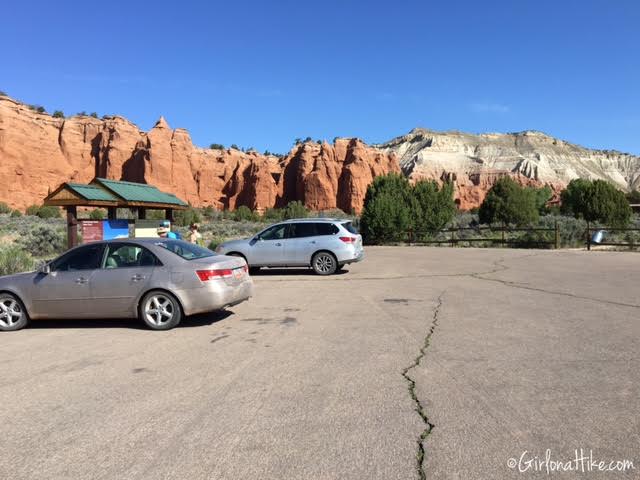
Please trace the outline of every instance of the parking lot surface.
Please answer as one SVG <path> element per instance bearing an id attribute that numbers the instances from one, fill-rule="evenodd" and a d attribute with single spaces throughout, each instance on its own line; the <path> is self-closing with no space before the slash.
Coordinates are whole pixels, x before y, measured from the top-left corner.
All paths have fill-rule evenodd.
<path id="1" fill-rule="evenodd" d="M 510 459 L 538 457 L 567 462 L 579 448 L 599 460 L 631 460 L 636 468 L 626 473 L 556 472 L 556 478 L 638 478 L 640 474 L 640 340 L 639 255 L 633 253 L 403 247 L 368 248 L 366 260 L 333 277 L 318 277 L 306 271 L 266 271 L 255 276 L 255 298 L 223 313 L 188 318 L 179 328 L 166 332 L 147 331 L 136 321 L 35 321 L 27 330 L 0 334 L 0 479 L 391 479 L 438 478 L 467 479 L 542 478 L 549 475 L 530 467 L 524 474 L 509 466 Z M 418 461 L 421 443 L 425 460 Z"/>

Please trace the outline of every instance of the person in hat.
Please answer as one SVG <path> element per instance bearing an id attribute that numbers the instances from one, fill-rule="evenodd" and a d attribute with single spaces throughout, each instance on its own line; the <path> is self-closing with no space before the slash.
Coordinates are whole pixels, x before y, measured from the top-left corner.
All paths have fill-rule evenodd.
<path id="1" fill-rule="evenodd" d="M 199 244 L 201 242 L 202 236 L 199 232 L 199 225 L 196 223 L 192 223 L 189 228 L 189 232 L 187 236 L 187 240 L 191 243 L 195 244 Z"/>
<path id="2" fill-rule="evenodd" d="M 167 221 L 162 221 L 157 229 L 157 233 L 160 238 L 169 238 L 176 239 L 178 238 L 176 234 L 170 230 L 170 223 Z"/>

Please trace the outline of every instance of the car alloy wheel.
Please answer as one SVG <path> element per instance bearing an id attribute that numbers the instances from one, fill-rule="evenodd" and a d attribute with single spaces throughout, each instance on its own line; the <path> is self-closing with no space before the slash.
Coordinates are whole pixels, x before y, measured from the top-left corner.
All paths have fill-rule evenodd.
<path id="1" fill-rule="evenodd" d="M 0 297 L 0 330 L 8 331 L 17 330 L 24 327 L 28 321 L 28 317 L 24 308 L 18 299 L 12 295 L 8 294 L 2 294 Z"/>
<path id="2" fill-rule="evenodd" d="M 337 267 L 337 263 L 334 257 L 330 253 L 324 252 L 320 252 L 314 256 L 312 266 L 315 272 L 321 275 L 330 275 L 336 272 Z"/>
<path id="3" fill-rule="evenodd" d="M 178 308 L 168 296 L 162 293 L 155 293 L 147 298 L 143 308 L 143 312 L 145 319 L 151 326 L 158 327 L 164 327 L 170 324 L 176 314 L 176 309 Z"/>

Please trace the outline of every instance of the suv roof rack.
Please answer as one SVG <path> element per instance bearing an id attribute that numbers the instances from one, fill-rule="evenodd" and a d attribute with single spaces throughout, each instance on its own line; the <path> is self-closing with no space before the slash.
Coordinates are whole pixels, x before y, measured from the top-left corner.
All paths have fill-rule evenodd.
<path id="1" fill-rule="evenodd" d="M 294 222 L 300 222 L 311 221 L 315 222 L 324 221 L 328 222 L 347 221 L 352 221 L 349 219 L 341 219 L 326 217 L 316 217 L 312 218 L 306 217 L 308 218 L 298 218 L 283 220 L 283 223 Z"/>

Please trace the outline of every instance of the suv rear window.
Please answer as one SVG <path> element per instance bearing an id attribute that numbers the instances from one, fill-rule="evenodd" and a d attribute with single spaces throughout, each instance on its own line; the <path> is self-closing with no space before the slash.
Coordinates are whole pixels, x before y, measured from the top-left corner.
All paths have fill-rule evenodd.
<path id="1" fill-rule="evenodd" d="M 352 222 L 344 222 L 346 223 L 342 223 L 342 227 L 344 228 L 349 232 L 353 234 L 357 234 L 359 233 L 357 229 L 352 225 Z"/>
<path id="2" fill-rule="evenodd" d="M 317 235 L 333 235 L 337 233 L 338 233 L 338 227 L 332 223 L 318 223 L 314 225 L 316 225 Z"/>
<path id="3" fill-rule="evenodd" d="M 317 235 L 316 231 L 315 224 L 307 222 L 302 223 L 294 223 L 290 225 L 289 236 L 291 238 L 296 238 L 309 237 Z"/>

